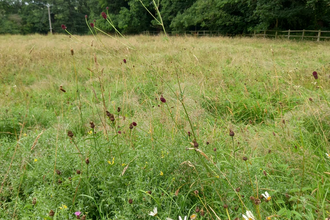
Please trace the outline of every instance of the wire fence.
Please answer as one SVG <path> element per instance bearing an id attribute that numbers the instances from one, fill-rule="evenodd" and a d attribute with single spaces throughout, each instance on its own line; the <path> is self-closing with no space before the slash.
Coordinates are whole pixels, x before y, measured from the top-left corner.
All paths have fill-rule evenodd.
<path id="1" fill-rule="evenodd" d="M 330 31 L 314 30 L 287 30 L 283 31 L 275 30 L 268 30 L 264 31 L 254 31 L 253 33 L 247 34 L 235 35 L 236 36 L 244 36 L 262 38 L 276 38 L 274 39 L 281 38 L 303 40 L 308 40 L 319 41 L 330 40 Z M 201 37 L 210 36 L 208 37 L 217 36 L 230 36 L 228 37 L 235 36 L 231 34 L 223 34 L 222 32 L 218 31 L 198 30 L 200 31 L 186 31 L 182 32 L 176 31 L 167 32 L 168 35 L 173 36 L 190 36 Z M 148 35 L 158 35 L 163 32 L 155 31 L 145 31 L 141 34 Z"/>

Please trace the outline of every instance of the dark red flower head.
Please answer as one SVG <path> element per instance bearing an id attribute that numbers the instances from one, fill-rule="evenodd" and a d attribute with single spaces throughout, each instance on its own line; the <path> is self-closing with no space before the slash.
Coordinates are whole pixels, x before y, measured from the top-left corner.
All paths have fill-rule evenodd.
<path id="1" fill-rule="evenodd" d="M 101 14 L 104 19 L 107 19 L 107 16 L 105 12 L 102 12 Z"/>
<path id="2" fill-rule="evenodd" d="M 86 20 L 88 16 L 86 14 L 85 16 Z"/>
<path id="3" fill-rule="evenodd" d="M 162 94 L 160 100 L 162 103 L 166 103 L 166 100 L 163 96 Z"/>
<path id="4" fill-rule="evenodd" d="M 108 8 L 110 7 L 106 7 L 106 10 L 110 9 Z"/>
<path id="5" fill-rule="evenodd" d="M 65 30 L 68 28 L 63 24 L 62 23 L 61 27 L 64 31 Z"/>
<path id="6" fill-rule="evenodd" d="M 313 73 L 314 78 L 317 79 L 318 79 L 318 74 L 315 70 Z"/>
<path id="7" fill-rule="evenodd" d="M 93 29 L 94 27 L 94 23 L 90 23 L 90 25 Z"/>
<path id="8" fill-rule="evenodd" d="M 137 126 L 137 123 L 135 122 L 132 123 L 133 126 Z"/>
<path id="9" fill-rule="evenodd" d="M 126 65 L 127 60 L 126 62 L 126 59 L 123 59 L 123 61 Z"/>

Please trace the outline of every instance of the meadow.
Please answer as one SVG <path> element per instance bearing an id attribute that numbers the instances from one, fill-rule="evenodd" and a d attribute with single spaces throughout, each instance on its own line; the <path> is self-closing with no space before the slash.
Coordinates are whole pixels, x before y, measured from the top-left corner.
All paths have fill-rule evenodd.
<path id="1" fill-rule="evenodd" d="M 0 184 L 0 219 L 177 219 L 186 216 L 190 219 L 325 219 L 330 217 L 330 143 L 330 57 L 329 42 L 292 41 L 249 38 L 203 37 L 128 36 L 119 40 L 104 36 L 78 36 L 58 35 L 48 36 L 36 35 L 20 36 L 2 35 L 0 39 Z"/>

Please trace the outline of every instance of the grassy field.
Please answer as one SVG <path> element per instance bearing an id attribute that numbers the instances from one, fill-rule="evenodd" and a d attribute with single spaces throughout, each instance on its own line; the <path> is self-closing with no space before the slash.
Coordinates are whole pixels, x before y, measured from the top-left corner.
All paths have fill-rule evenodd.
<path id="1" fill-rule="evenodd" d="M 119 41 L 106 37 L 71 37 L 63 35 L 47 36 L 36 35 L 26 36 L 6 36 L 0 36 L 0 165 L 0 219 L 177 219 L 186 216 L 190 219 L 241 219 L 250 210 L 256 219 L 324 219 L 330 216 L 330 146 L 330 57 L 329 42 L 306 42 L 245 38 L 227 38 L 161 37 L 135 36 Z M 266 191 L 271 196 L 266 199 L 262 196 Z M 157 206 L 157 213 L 152 213 Z"/>

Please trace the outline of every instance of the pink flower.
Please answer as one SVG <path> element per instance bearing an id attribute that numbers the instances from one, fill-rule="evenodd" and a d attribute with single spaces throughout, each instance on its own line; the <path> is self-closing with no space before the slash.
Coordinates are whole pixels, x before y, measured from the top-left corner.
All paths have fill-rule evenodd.
<path id="1" fill-rule="evenodd" d="M 81 215 L 81 213 L 82 212 L 78 211 L 74 213 L 77 217 Z"/>
<path id="2" fill-rule="evenodd" d="M 105 12 L 102 12 L 101 14 L 104 19 L 107 19 L 107 16 Z"/>

